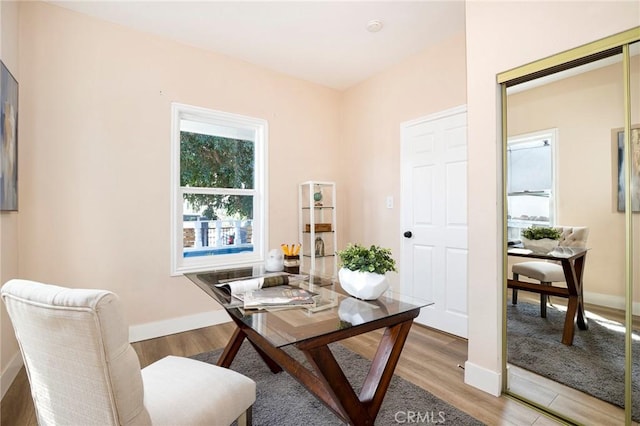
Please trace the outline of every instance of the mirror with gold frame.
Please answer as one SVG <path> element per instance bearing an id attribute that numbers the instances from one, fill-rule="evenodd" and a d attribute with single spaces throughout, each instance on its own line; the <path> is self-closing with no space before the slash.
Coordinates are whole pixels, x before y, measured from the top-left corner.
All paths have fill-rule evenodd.
<path id="1" fill-rule="evenodd" d="M 633 178 L 640 180 L 640 150 L 634 150 L 634 124 L 640 124 L 638 101 L 640 74 L 640 27 L 501 74 L 497 78 L 502 87 L 504 246 L 504 351 L 506 385 L 503 391 L 559 418 L 578 423 L 620 424 L 640 421 L 640 390 L 632 391 L 640 385 L 640 369 L 632 360 L 640 360 L 640 333 L 632 333 L 640 321 L 633 315 L 634 293 L 640 296 L 638 266 L 632 261 L 634 243 L 639 248 L 640 214 L 633 212 L 634 191 L 640 191 Z M 550 260 L 546 252 L 530 257 L 530 246 L 522 247 L 522 230 L 530 226 L 561 227 L 565 235 L 556 251 L 569 254 L 567 259 Z M 579 257 L 570 245 L 587 248 Z M 633 158 L 628 173 L 623 158 Z"/>

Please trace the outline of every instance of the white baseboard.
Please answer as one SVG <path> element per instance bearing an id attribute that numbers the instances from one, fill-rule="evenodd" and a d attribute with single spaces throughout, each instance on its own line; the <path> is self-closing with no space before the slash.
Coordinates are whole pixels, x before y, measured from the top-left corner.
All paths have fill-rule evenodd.
<path id="1" fill-rule="evenodd" d="M 590 292 L 584 291 L 584 302 L 590 304 L 612 308 L 614 309 L 625 310 L 625 298 L 620 296 L 616 296 L 604 294 Z M 640 302 L 634 302 L 632 309 L 634 315 L 640 315 Z"/>
<path id="2" fill-rule="evenodd" d="M 19 350 L 13 357 L 0 377 L 1 396 L 0 399 L 4 397 L 6 393 L 18 374 L 20 370 L 23 366 L 23 359 Z"/>
<path id="3" fill-rule="evenodd" d="M 465 372 L 464 379 L 465 383 L 497 397 L 501 395 L 502 391 L 502 374 L 479 366 L 468 361 L 465 361 Z"/>
<path id="4" fill-rule="evenodd" d="M 228 322 L 231 320 L 225 310 L 220 310 L 212 311 L 181 317 L 132 326 L 129 329 L 129 342 L 135 342 L 178 333 Z"/>

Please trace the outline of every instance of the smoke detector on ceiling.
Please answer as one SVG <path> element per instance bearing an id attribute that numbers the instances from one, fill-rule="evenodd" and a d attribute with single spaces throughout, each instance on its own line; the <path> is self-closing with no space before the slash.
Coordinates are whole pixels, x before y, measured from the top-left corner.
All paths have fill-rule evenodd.
<path id="1" fill-rule="evenodd" d="M 378 20 L 372 20 L 367 23 L 366 28 L 368 31 L 374 33 L 379 31 L 382 29 L 383 25 L 382 21 Z"/>

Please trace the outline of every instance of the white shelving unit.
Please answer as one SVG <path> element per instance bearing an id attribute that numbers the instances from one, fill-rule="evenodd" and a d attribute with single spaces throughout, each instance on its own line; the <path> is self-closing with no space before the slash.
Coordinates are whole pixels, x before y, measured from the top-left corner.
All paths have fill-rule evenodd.
<path id="1" fill-rule="evenodd" d="M 337 249 L 336 206 L 336 188 L 334 182 L 308 181 L 299 184 L 299 219 L 298 223 L 299 239 L 302 245 L 301 252 L 301 271 L 323 276 L 337 277 L 337 259 L 335 253 Z"/>

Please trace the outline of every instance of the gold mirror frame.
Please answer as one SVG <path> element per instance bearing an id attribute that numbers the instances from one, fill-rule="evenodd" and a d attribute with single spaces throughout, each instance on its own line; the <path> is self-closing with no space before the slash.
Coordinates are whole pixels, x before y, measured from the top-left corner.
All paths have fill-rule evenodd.
<path id="1" fill-rule="evenodd" d="M 507 286 L 507 201 L 506 197 L 507 119 L 507 88 L 516 85 L 614 55 L 622 54 L 623 66 L 624 112 L 624 158 L 630 158 L 631 146 L 631 129 L 630 60 L 629 45 L 640 40 L 640 26 L 629 30 L 504 72 L 497 75 L 497 81 L 501 89 L 502 177 L 502 204 L 503 208 L 502 225 L 503 245 L 502 330 L 502 357 L 503 393 L 524 402 L 536 410 L 547 413 L 560 420 L 573 421 L 565 415 L 551 410 L 535 402 L 510 392 L 507 388 L 507 329 L 506 322 Z M 625 195 L 625 372 L 625 425 L 632 425 L 632 326 L 633 304 L 633 214 L 631 207 L 631 161 L 627 161 L 624 169 Z"/>

